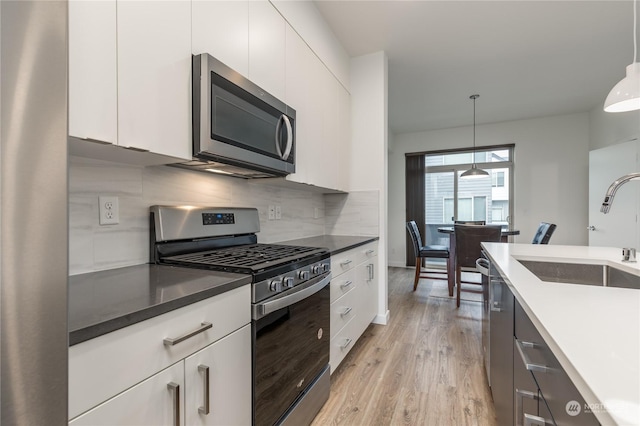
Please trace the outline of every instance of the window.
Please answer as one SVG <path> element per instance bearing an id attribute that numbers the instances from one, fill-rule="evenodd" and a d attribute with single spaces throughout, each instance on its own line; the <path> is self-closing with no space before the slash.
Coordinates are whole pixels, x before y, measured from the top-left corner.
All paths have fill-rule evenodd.
<path id="1" fill-rule="evenodd" d="M 437 228 L 452 224 L 456 220 L 483 220 L 488 223 L 507 225 L 512 217 L 513 199 L 512 187 L 513 145 L 481 149 L 461 151 L 442 151 L 424 154 L 425 170 L 424 207 L 427 239 L 424 244 L 434 244 L 441 243 L 442 234 L 437 232 Z M 464 179 L 459 176 L 470 168 L 475 158 L 476 167 L 489 171 L 489 176 L 473 179 Z"/>

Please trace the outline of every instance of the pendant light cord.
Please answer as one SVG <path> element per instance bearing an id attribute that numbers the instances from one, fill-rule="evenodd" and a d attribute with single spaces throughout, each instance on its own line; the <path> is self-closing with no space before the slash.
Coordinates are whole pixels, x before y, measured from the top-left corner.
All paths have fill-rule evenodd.
<path id="1" fill-rule="evenodd" d="M 634 16 L 633 23 L 633 30 L 634 34 L 633 38 L 634 46 L 634 56 L 633 63 L 637 63 L 637 0 L 634 0 L 633 7 L 633 12 Z"/>

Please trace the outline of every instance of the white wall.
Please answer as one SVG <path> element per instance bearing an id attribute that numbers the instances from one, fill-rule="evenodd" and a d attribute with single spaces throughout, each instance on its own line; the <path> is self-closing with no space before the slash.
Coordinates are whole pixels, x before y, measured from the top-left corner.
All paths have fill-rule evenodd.
<path id="1" fill-rule="evenodd" d="M 551 240 L 551 244 L 587 245 L 589 124 L 588 113 L 575 114 L 481 125 L 476 127 L 476 145 L 480 146 L 515 143 L 514 187 L 515 197 L 513 227 L 522 233 L 513 241 L 527 243 L 531 240 L 540 221 L 554 222 L 559 226 Z M 472 128 L 462 127 L 416 133 L 394 135 L 389 158 L 389 265 L 400 266 L 405 265 L 405 153 L 458 148 L 471 148 Z"/>
<path id="2" fill-rule="evenodd" d="M 636 111 L 620 113 L 605 113 L 601 105 L 589 111 L 589 146 L 590 150 L 602 148 L 631 140 L 631 139 L 640 137 L 640 111 Z"/>
<path id="3" fill-rule="evenodd" d="M 378 302 L 378 313 L 374 322 L 386 324 L 388 319 L 387 296 L 387 284 L 388 280 L 387 267 L 388 256 L 387 247 L 387 201 L 388 161 L 387 157 L 388 143 L 388 59 L 383 51 L 352 58 L 350 79 L 351 85 L 351 143 L 349 179 L 351 191 L 378 191 L 380 195 L 379 202 L 379 230 L 378 281 L 379 285 Z"/>

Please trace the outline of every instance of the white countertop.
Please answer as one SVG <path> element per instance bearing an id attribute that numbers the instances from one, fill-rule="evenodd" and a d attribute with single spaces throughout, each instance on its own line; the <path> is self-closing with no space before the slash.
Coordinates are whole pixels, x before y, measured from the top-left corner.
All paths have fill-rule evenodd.
<path id="1" fill-rule="evenodd" d="M 606 264 L 640 276 L 640 264 L 621 262 L 621 248 L 520 244 L 482 243 L 514 294 L 585 400 L 590 405 L 602 425 L 640 425 L 640 290 L 575 284 L 543 282 L 520 263 L 516 259 L 577 263 Z"/>

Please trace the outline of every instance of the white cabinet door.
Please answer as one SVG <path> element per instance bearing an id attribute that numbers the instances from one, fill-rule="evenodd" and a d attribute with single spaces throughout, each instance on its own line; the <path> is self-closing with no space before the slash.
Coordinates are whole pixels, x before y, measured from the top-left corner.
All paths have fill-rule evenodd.
<path id="1" fill-rule="evenodd" d="M 296 172 L 287 176 L 287 180 L 302 183 L 308 183 L 308 176 L 315 160 L 313 151 L 314 135 L 315 131 L 312 113 L 314 101 L 312 87 L 308 79 L 312 70 L 314 57 L 312 52 L 301 38 L 288 24 L 286 30 L 286 98 L 285 102 L 296 110 L 296 150 L 295 154 L 296 164 Z"/>
<path id="2" fill-rule="evenodd" d="M 191 159 L 191 2 L 187 0 L 148 0 L 144 1 L 118 1 L 117 13 L 118 87 L 118 141 L 121 146 L 150 151 L 182 159 Z"/>
<path id="3" fill-rule="evenodd" d="M 185 359 L 185 382 L 186 386 L 185 419 L 187 425 L 250 425 L 252 420 L 251 369 L 251 325 L 246 326 L 193 355 Z"/>
<path id="4" fill-rule="evenodd" d="M 627 142 L 596 150 L 590 151 L 589 156 L 589 225 L 594 229 L 589 231 L 589 246 L 629 247 L 640 248 L 637 218 L 640 199 L 640 187 L 639 182 L 630 182 L 621 187 L 617 192 L 610 210 L 606 215 L 600 212 L 600 208 L 607 190 L 612 182 L 623 175 L 640 170 L 638 163 L 638 140 Z"/>
<path id="5" fill-rule="evenodd" d="M 286 96 L 285 87 L 285 66 L 286 22 L 268 0 L 254 0 L 249 3 L 249 79 L 256 84 L 277 98 L 284 101 Z"/>
<path id="6" fill-rule="evenodd" d="M 117 144 L 117 64 L 116 41 L 116 0 L 92 1 L 71 0 L 68 5 L 69 27 L 69 135 L 82 139 L 90 139 L 113 144 Z"/>
<path id="7" fill-rule="evenodd" d="M 336 158 L 338 182 L 337 189 L 345 191 L 349 190 L 349 173 L 348 173 L 350 161 L 351 131 L 351 100 L 349 92 L 338 82 L 338 107 L 337 114 L 338 132 L 336 150 Z"/>
<path id="8" fill-rule="evenodd" d="M 356 273 L 360 294 L 360 305 L 357 319 L 358 323 L 357 329 L 358 335 L 362 334 L 375 317 L 377 309 L 378 294 L 377 291 L 377 271 L 376 269 L 377 257 L 373 256 L 358 267 Z"/>
<path id="9" fill-rule="evenodd" d="M 192 2 L 192 53 L 196 55 L 206 52 L 247 78 L 249 67 L 248 61 L 249 55 L 249 1 L 243 0 L 197 0 Z"/>
<path id="10" fill-rule="evenodd" d="M 183 362 L 179 362 L 120 394 L 73 420 L 68 424 L 75 426 L 151 425 L 155 426 L 175 424 L 176 408 L 180 419 L 180 424 L 184 424 L 182 410 L 184 406 L 184 379 Z M 172 390 L 169 386 L 179 385 L 178 390 Z"/>

